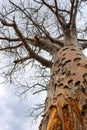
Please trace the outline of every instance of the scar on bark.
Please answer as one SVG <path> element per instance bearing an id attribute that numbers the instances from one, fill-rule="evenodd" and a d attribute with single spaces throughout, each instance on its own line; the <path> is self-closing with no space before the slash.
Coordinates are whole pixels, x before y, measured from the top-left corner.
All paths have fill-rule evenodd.
<path id="1" fill-rule="evenodd" d="M 47 128 L 47 130 L 58 130 L 56 129 L 61 128 L 61 122 L 59 118 L 57 113 L 57 109 L 55 105 L 54 107 L 53 104 L 50 108 L 49 113 L 49 120 Z"/>

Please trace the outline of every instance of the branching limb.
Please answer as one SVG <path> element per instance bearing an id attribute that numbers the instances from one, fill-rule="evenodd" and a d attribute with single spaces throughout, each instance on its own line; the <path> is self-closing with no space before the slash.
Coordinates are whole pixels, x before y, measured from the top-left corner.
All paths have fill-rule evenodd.
<path id="1" fill-rule="evenodd" d="M 23 61 L 29 60 L 29 56 L 19 59 L 15 60 L 14 62 L 15 64 L 25 62 Z"/>
<path id="2" fill-rule="evenodd" d="M 36 0 L 32 0 L 35 2 L 39 4 L 43 4 L 42 3 Z"/>
<path id="3" fill-rule="evenodd" d="M 4 40 L 10 42 L 17 42 L 21 40 L 19 38 L 15 38 L 5 37 L 0 37 L 0 40 Z"/>
<path id="4" fill-rule="evenodd" d="M 71 25 L 72 20 L 73 16 L 74 4 L 75 0 L 72 0 L 71 5 L 72 3 L 71 7 L 70 18 L 69 26 L 70 25 Z"/>
<path id="5" fill-rule="evenodd" d="M 29 12 L 25 9 L 20 8 L 20 7 L 10 0 L 9 1 L 10 3 L 21 11 L 33 24 L 37 29 L 42 31 L 49 39 L 50 41 L 51 38 L 48 32 L 45 28 L 43 30 L 43 27 L 39 25 L 39 23 L 34 20 L 34 19 Z"/>
<path id="6" fill-rule="evenodd" d="M 33 90 L 33 88 L 37 88 L 38 87 L 42 88 L 42 91 L 47 91 L 46 86 L 42 85 L 44 84 L 36 83 L 36 84 L 29 86 L 28 87 L 28 83 L 26 87 L 25 85 L 26 89 L 27 90 L 25 90 L 18 95 L 21 96 L 25 94 L 26 94 L 26 92 L 30 91 L 28 90 Z M 25 87 L 24 86 L 24 85 L 21 84 L 21 86 Z M 35 94 L 37 93 L 37 91 L 34 93 L 32 94 Z"/>
<path id="7" fill-rule="evenodd" d="M 80 44 L 82 49 L 86 49 L 87 47 L 87 39 L 77 39 Z"/>
<path id="8" fill-rule="evenodd" d="M 37 44 L 36 45 L 35 38 L 33 39 L 29 38 L 25 38 L 28 44 L 30 44 L 44 50 L 50 53 L 50 54 L 55 51 L 56 47 L 58 48 L 59 47 L 60 49 L 61 45 L 63 48 L 64 44 L 62 41 L 61 41 L 57 39 L 52 39 L 52 43 L 51 41 L 46 39 L 47 38 L 39 38 L 39 40 Z M 22 42 L 21 41 L 20 38 L 16 38 L 4 37 L 0 37 L 0 40 L 2 40 L 10 42 Z M 9 48 L 9 46 L 5 48 L 1 48 L 0 50 L 14 49 L 23 45 L 22 43 L 18 44 L 20 45 L 14 46 L 10 46 Z"/>
<path id="9" fill-rule="evenodd" d="M 55 6 L 56 10 L 53 9 L 51 5 L 50 5 L 46 2 L 44 1 L 46 0 L 42 0 L 43 4 L 51 10 L 58 20 L 58 21 L 62 27 L 63 29 L 65 27 L 66 23 L 64 16 L 60 15 L 59 10 L 57 4 L 57 0 L 55 0 Z"/>
<path id="10" fill-rule="evenodd" d="M 9 46 L 4 48 L 0 48 L 0 51 L 4 51 L 9 49 L 10 50 L 15 49 L 23 45 L 24 44 L 20 44 L 16 46 Z"/>
<path id="11" fill-rule="evenodd" d="M 71 2 L 71 6 L 70 17 L 69 26 L 73 26 L 71 27 L 76 28 L 76 24 L 75 26 L 76 21 L 76 17 L 78 5 L 78 0 L 72 0 Z"/>
<path id="12" fill-rule="evenodd" d="M 87 42 L 87 39 L 78 39 L 78 41 L 83 42 Z"/>
<path id="13" fill-rule="evenodd" d="M 58 11 L 57 0 L 53 0 L 55 1 L 55 5 L 56 13 L 58 16 Z"/>
<path id="14" fill-rule="evenodd" d="M 37 56 L 35 52 L 33 55 L 34 56 L 29 56 L 19 59 L 15 60 L 14 62 L 15 64 L 24 62 L 25 61 L 33 58 L 39 62 L 44 66 L 49 67 L 47 68 L 51 68 L 53 63 L 51 62 L 53 61 L 49 61 L 42 57 L 38 55 Z"/>
<path id="15" fill-rule="evenodd" d="M 29 13 L 29 12 L 26 11 L 28 10 L 25 11 L 19 7 L 19 6 L 15 4 L 10 0 L 8 1 L 17 8 L 24 14 L 26 14 L 24 15 L 28 17 L 26 18 L 30 18 L 29 19 L 33 24 L 34 26 L 43 32 L 50 41 L 55 43 L 55 42 L 60 45 L 61 48 L 64 44 L 60 41 L 57 40 L 57 41 L 51 37 L 49 33 L 44 26 L 40 26 L 39 23 L 35 22 L 35 21 Z M 46 6 L 53 10 L 53 14 L 54 13 L 56 12 L 52 9 L 52 6 L 51 8 L 49 4 L 48 4 L 43 0 L 42 1 L 45 5 L 46 3 Z M 64 19 L 62 20 L 63 21 L 64 21 Z M 59 18 L 61 19 L 63 18 Z M 61 21 L 61 20 L 60 20 L 60 21 Z"/>
<path id="16" fill-rule="evenodd" d="M 83 42 L 85 43 L 80 43 L 80 44 L 82 48 L 82 49 L 86 49 L 87 47 L 87 42 Z"/>
<path id="17" fill-rule="evenodd" d="M 34 95 L 40 93 L 44 91 L 46 91 L 46 89 L 39 89 L 41 90 L 37 90 L 37 91 L 32 94 Z"/>
<path id="18" fill-rule="evenodd" d="M 18 28 L 15 21 L 12 22 L 14 23 L 9 23 L 5 21 L 2 21 L 2 24 L 5 26 L 13 27 L 16 33 L 22 42 L 24 46 L 28 52 L 29 53 L 29 57 L 34 59 L 41 63 L 43 66 L 52 67 L 52 62 L 47 60 L 44 58 L 36 54 L 30 47 L 27 42 L 25 38 Z"/>
<path id="19" fill-rule="evenodd" d="M 43 4 L 47 7 L 55 14 L 55 12 L 53 8 L 52 9 L 52 5 L 51 7 L 47 2 L 44 1 L 46 0 L 42 0 Z"/>

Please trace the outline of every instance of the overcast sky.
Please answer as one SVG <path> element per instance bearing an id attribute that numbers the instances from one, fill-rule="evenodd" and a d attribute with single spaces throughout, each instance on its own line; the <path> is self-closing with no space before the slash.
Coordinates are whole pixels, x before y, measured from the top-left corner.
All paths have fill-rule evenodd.
<path id="1" fill-rule="evenodd" d="M 19 98 L 15 95 L 15 91 L 14 88 L 0 84 L 0 130 L 27 130 L 31 129 L 34 130 L 38 130 L 38 126 L 40 121 L 40 118 L 35 122 L 32 124 L 32 120 L 28 117 L 26 117 L 26 113 L 30 104 L 31 100 L 21 101 L 20 98 Z M 0 82 L 2 82 L 2 78 L 0 78 Z"/>
<path id="2" fill-rule="evenodd" d="M 21 98 L 19 98 L 15 95 L 15 91 L 13 87 L 12 89 L 10 85 L 10 87 L 8 86 L 2 85 L 1 83 L 3 80 L 4 79 L 0 77 L 0 130 L 27 130 L 31 129 L 34 130 L 38 130 L 38 126 L 40 121 L 40 117 L 36 122 L 33 123 L 35 124 L 32 124 L 31 119 L 28 117 L 26 117 L 26 113 L 28 109 L 28 106 L 31 105 L 31 101 L 30 103 L 29 100 L 24 101 L 24 102 L 19 99 Z"/>

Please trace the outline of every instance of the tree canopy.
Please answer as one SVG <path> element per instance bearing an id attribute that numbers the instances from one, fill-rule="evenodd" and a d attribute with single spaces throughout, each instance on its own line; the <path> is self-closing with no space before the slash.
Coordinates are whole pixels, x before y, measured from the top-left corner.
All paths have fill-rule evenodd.
<path id="1" fill-rule="evenodd" d="M 4 1 L 1 3 L 0 12 L 0 53 L 2 54 L 1 61 L 3 63 L 3 67 L 1 64 L 2 72 L 4 73 L 2 73 L 5 77 L 9 77 L 10 82 L 16 83 L 20 87 L 19 94 L 20 96 L 32 89 L 35 89 L 34 94 L 38 93 L 42 91 L 46 91 L 45 82 L 47 82 L 50 76 L 50 70 L 52 66 L 53 62 L 53 57 L 56 49 L 57 50 L 58 50 L 65 45 L 70 44 L 72 44 L 73 39 L 75 44 L 76 40 L 81 49 L 85 49 L 87 46 L 87 18 L 86 14 L 87 6 L 87 1 L 85 0 L 62 0 L 64 1 L 58 0 L 25 0 L 17 0 L 19 1 L 11 0 L 7 0 L 9 1 Z"/>

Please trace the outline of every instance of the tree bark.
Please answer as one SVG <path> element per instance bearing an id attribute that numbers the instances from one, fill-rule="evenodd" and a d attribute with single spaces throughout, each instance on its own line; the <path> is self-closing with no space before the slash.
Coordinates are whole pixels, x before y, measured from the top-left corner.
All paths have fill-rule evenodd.
<path id="1" fill-rule="evenodd" d="M 47 97 L 45 102 L 45 106 L 43 118 L 40 125 L 39 130 L 87 130 L 87 88 L 87 60 L 83 53 L 82 52 L 77 46 L 73 45 L 68 45 L 61 48 L 59 52 L 56 51 L 54 56 L 54 60 L 51 73 L 51 77 L 49 83 L 47 84 L 47 88 L 48 92 L 47 93 Z"/>

